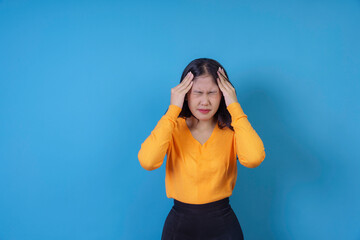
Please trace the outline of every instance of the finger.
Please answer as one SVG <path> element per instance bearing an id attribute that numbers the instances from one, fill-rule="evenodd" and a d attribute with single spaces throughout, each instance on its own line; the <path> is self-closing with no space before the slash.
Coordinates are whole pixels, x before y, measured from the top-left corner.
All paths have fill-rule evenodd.
<path id="1" fill-rule="evenodd" d="M 226 76 L 226 74 L 223 68 L 220 68 L 220 71 L 224 74 L 222 75 Z"/>
<path id="2" fill-rule="evenodd" d="M 227 88 L 229 91 L 234 90 L 235 90 L 234 88 L 226 76 L 226 75 L 223 69 L 221 68 L 220 67 L 221 71 L 220 70 L 219 75 L 223 76 L 222 77 L 223 82 L 222 80 L 222 82 L 225 88 Z"/>
<path id="3" fill-rule="evenodd" d="M 190 72 L 192 71 L 189 71 L 185 78 L 182 82 L 189 82 L 192 78 L 193 80 L 194 75 Z"/>
<path id="4" fill-rule="evenodd" d="M 221 83 L 224 90 L 225 91 L 229 91 L 230 89 L 228 85 L 229 82 L 226 80 L 227 79 L 223 77 L 220 72 L 218 72 L 219 76 L 220 82 Z"/>
<path id="5" fill-rule="evenodd" d="M 219 78 L 221 81 L 222 84 L 224 84 L 222 85 L 226 87 L 226 83 L 228 82 L 226 77 L 225 76 L 220 73 L 222 72 L 218 72 Z"/>
<path id="6" fill-rule="evenodd" d="M 193 84 L 193 80 L 181 93 L 185 95 L 189 92 Z"/>
<path id="7" fill-rule="evenodd" d="M 225 84 L 226 85 L 227 85 L 231 90 L 232 86 L 228 78 L 225 73 L 224 69 L 221 68 L 222 74 L 223 72 L 223 77 L 226 79 Z"/>
<path id="8" fill-rule="evenodd" d="M 224 79 L 223 84 L 229 91 L 231 90 L 234 90 L 234 88 L 231 83 L 227 80 L 225 80 Z"/>
<path id="9" fill-rule="evenodd" d="M 186 89 L 186 93 L 189 91 L 193 84 L 193 81 L 191 81 L 189 85 L 188 85 Z"/>
<path id="10" fill-rule="evenodd" d="M 224 79 L 228 81 L 228 79 L 225 74 L 224 72 L 218 71 L 218 74 Z"/>
<path id="11" fill-rule="evenodd" d="M 181 83 L 176 86 L 175 88 L 177 89 L 181 89 L 184 87 L 182 86 L 187 86 L 187 83 L 188 85 L 191 79 L 192 81 L 193 76 L 191 72 L 188 72 L 187 74 L 181 82 Z"/>
<path id="12" fill-rule="evenodd" d="M 179 84 L 183 84 L 191 78 L 191 72 L 188 72 L 181 83 Z"/>
<path id="13" fill-rule="evenodd" d="M 188 82 L 187 80 L 182 82 L 184 84 L 179 85 L 179 86 L 178 90 L 181 91 L 183 91 L 188 88 L 188 86 L 193 84 L 193 80 L 190 78 Z"/>
<path id="14" fill-rule="evenodd" d="M 220 79 L 221 78 L 217 78 L 218 85 L 221 91 L 224 93 L 225 90 L 222 82 Z"/>
<path id="15" fill-rule="evenodd" d="M 221 70 L 222 74 L 226 81 L 224 81 L 224 85 L 230 90 L 234 89 L 234 87 L 233 87 L 225 73 L 224 69 L 221 68 Z"/>

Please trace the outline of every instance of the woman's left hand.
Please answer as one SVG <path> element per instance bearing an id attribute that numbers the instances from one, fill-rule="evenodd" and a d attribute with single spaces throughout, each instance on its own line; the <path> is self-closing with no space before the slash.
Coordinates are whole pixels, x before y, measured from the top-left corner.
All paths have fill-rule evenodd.
<path id="1" fill-rule="evenodd" d="M 217 71 L 219 78 L 217 78 L 218 85 L 224 96 L 225 101 L 226 105 L 227 106 L 234 102 L 238 102 L 235 90 L 228 80 L 225 73 L 223 69 L 219 67 L 218 71 Z"/>

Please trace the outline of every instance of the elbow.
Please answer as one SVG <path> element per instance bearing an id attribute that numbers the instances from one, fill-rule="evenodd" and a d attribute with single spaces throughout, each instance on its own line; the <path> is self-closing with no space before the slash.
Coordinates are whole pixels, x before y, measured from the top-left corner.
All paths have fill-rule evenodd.
<path id="1" fill-rule="evenodd" d="M 156 169 L 159 168 L 151 164 L 146 163 L 146 162 L 140 160 L 140 165 L 146 170 L 151 171 Z"/>
<path id="2" fill-rule="evenodd" d="M 140 161 L 140 165 L 146 170 L 151 171 L 156 169 L 154 166 L 146 164 Z"/>
<path id="3" fill-rule="evenodd" d="M 143 156 L 140 151 L 138 155 L 138 159 L 141 166 L 143 168 L 146 170 L 150 171 L 154 170 L 158 168 L 162 165 L 162 162 L 160 162 L 156 164 L 152 163 L 155 161 L 151 161 L 149 157 L 147 156 Z"/>
<path id="4" fill-rule="evenodd" d="M 262 163 L 266 156 L 265 151 L 261 151 L 263 152 L 259 155 L 248 157 L 240 156 L 239 158 L 239 162 L 244 166 L 248 168 L 255 168 L 259 166 Z"/>

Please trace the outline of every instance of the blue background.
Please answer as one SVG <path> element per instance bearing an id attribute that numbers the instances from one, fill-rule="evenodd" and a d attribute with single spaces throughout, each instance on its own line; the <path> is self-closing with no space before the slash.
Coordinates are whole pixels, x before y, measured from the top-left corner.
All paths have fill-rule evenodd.
<path id="1" fill-rule="evenodd" d="M 152 131 L 170 103 L 170 89 L 179 83 L 182 71 L 191 60 L 201 57 L 213 58 L 223 65 L 236 89 L 239 101 L 252 125 L 264 142 L 266 158 L 258 168 L 250 169 L 238 164 L 238 179 L 230 201 L 244 232 L 245 239 L 360 239 L 360 161 L 359 150 L 360 30 L 360 1 L 238 1 L 186 0 L 175 1 L 0 1 L 0 240 L 58 239 L 160 239 L 164 221 L 174 202 L 165 193 L 165 163 L 158 169 L 148 172 L 140 166 L 137 156 L 141 144 Z"/>

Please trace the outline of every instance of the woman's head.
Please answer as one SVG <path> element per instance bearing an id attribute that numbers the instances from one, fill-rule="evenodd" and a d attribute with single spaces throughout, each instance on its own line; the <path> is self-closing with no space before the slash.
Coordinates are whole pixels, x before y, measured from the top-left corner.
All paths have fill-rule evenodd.
<path id="1" fill-rule="evenodd" d="M 182 74 L 180 84 L 190 70 L 194 76 L 193 81 L 194 81 L 193 85 L 186 95 L 185 98 L 182 110 L 179 116 L 187 118 L 192 116 L 197 119 L 202 121 L 213 119 L 219 122 L 219 127 L 222 128 L 228 126 L 232 131 L 231 120 L 231 116 L 226 107 L 225 100 L 216 80 L 218 77 L 217 71 L 219 67 L 223 68 L 228 79 L 229 79 L 225 70 L 222 65 L 213 59 L 205 58 L 200 58 L 194 60 L 187 65 Z M 208 112 L 202 112 L 201 109 L 211 110 Z"/>

